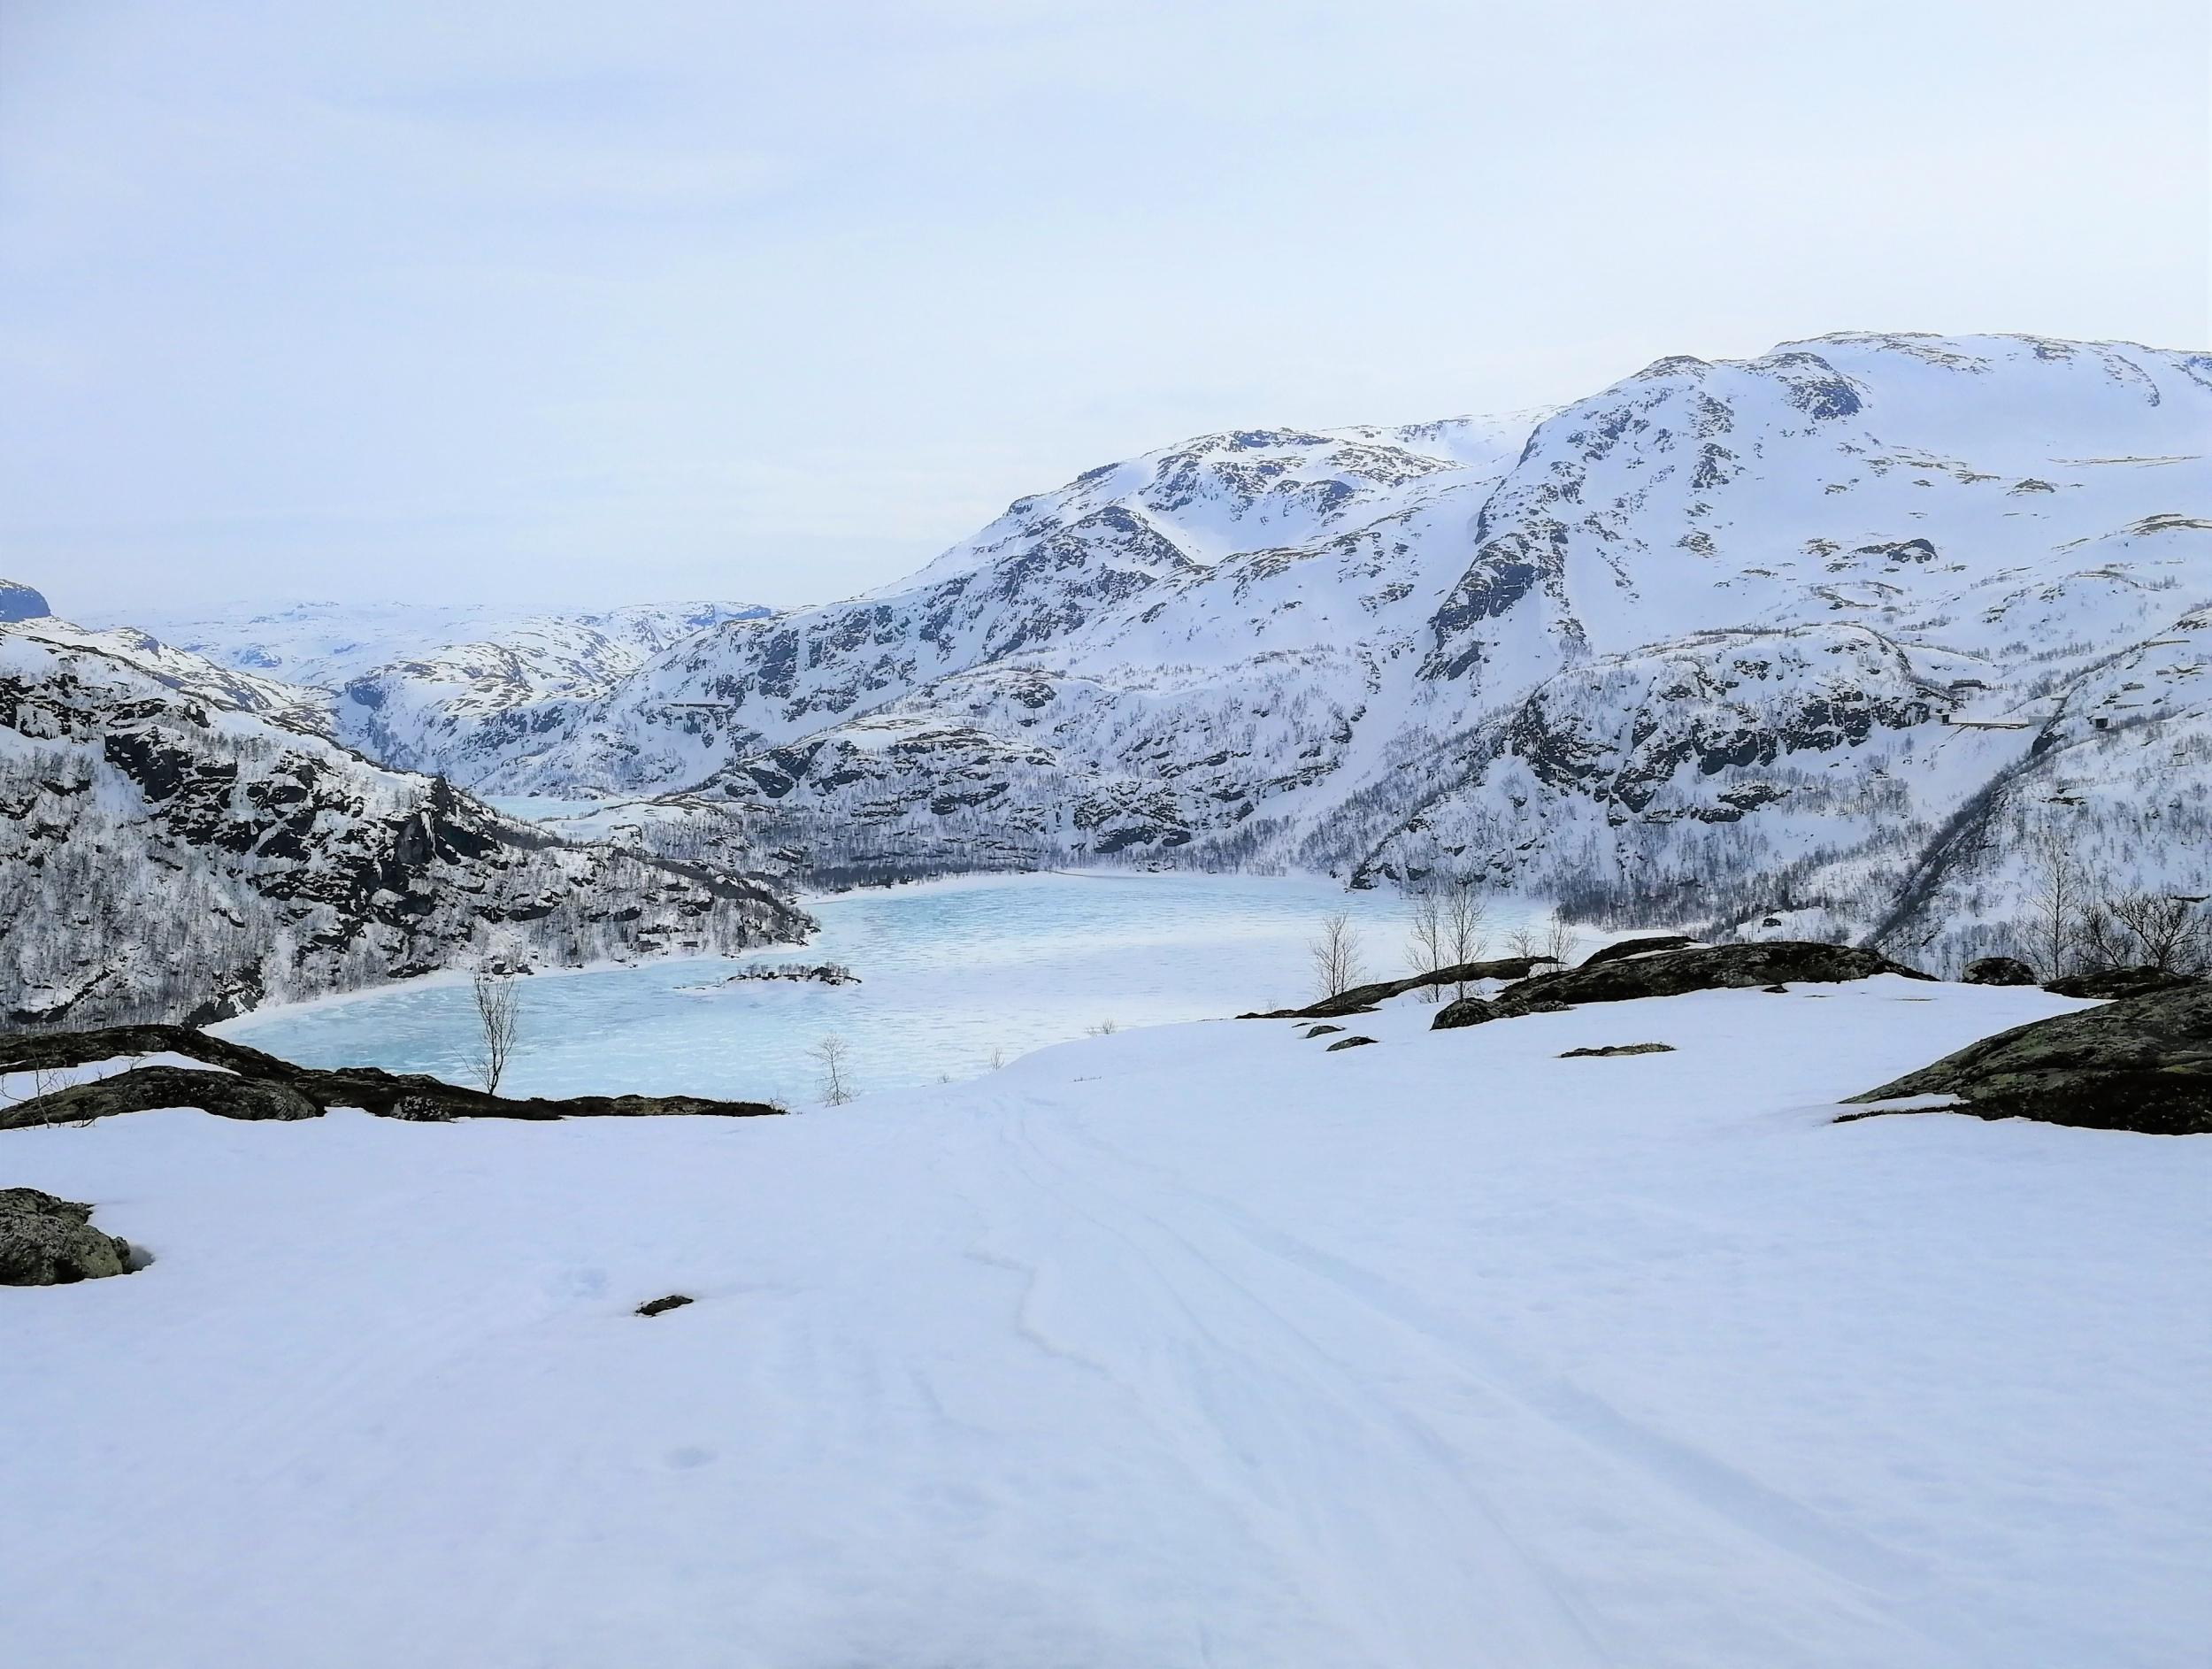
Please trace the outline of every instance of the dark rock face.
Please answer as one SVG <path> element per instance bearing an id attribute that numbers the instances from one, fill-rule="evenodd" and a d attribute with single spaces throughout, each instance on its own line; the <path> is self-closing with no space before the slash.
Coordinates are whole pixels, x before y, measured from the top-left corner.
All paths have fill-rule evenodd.
<path id="1" fill-rule="evenodd" d="M 1851 1099 L 1864 1104 L 1927 1095 L 1955 1095 L 1963 1104 L 1956 1109 L 1985 1119 L 2021 1118 L 2085 1127 L 2170 1134 L 2212 1133 L 2212 984 L 2196 983 L 2019 1027 L 1978 1042 L 1925 1067 Z"/>
<path id="2" fill-rule="evenodd" d="M 1781 982 L 1839 982 L 1892 973 L 1924 981 L 1930 977 L 1866 950 L 1810 942 L 1780 941 L 1664 951 L 1536 975 L 1510 987 L 1486 1002 L 1472 998 L 1446 1005 L 1432 1023 L 1433 1029 L 1448 1029 L 1584 1004 L 1675 995 L 1713 988 L 1757 988 Z"/>
<path id="3" fill-rule="evenodd" d="M 418 1122 L 479 1117 L 545 1121 L 569 1117 L 756 1116 L 782 1114 L 774 1104 L 687 1096 L 596 1096 L 518 1099 L 486 1094 L 419 1074 L 396 1074 L 374 1067 L 312 1069 L 180 1026 L 145 1025 L 0 1038 L 0 1073 L 65 1067 L 148 1053 L 177 1053 L 225 1070 L 145 1065 L 0 1108 L 0 1130 L 70 1123 L 158 1108 L 189 1107 L 245 1121 L 311 1119 L 334 1107 L 359 1108 L 373 1115 Z"/>
<path id="4" fill-rule="evenodd" d="M 19 582 L 0 579 L 0 623 L 47 618 L 50 612 L 46 599 L 38 590 Z"/>
<path id="5" fill-rule="evenodd" d="M 1340 1026 L 1325 1024 L 1318 1024 L 1307 1028 L 1302 1034 L 1304 1038 L 1310 1040 L 1325 1035 L 1342 1033 L 1347 1029 Z"/>
<path id="6" fill-rule="evenodd" d="M 0 1285 L 30 1286 L 63 1284 L 125 1273 L 133 1266 L 129 1243 L 89 1227 L 93 1206 L 64 1200 L 30 1188 L 0 1188 Z"/>
<path id="7" fill-rule="evenodd" d="M 634 1313 L 643 1317 L 652 1317 L 693 1304 L 695 1300 L 682 1294 L 671 1294 L 640 1304 Z"/>
<path id="8" fill-rule="evenodd" d="M 1674 1051 L 1674 1046 L 1655 1042 L 1578 1048 L 1562 1053 L 1557 1058 L 1606 1058 L 1643 1055 Z"/>
<path id="9" fill-rule="evenodd" d="M 1697 942 L 1685 935 L 1661 935 L 1622 941 L 1601 948 L 1591 954 L 1580 965 L 1586 968 L 1638 956 L 1690 948 Z"/>
<path id="10" fill-rule="evenodd" d="M 1299 1008 L 1245 1014 L 1238 1018 L 1286 1019 L 1333 1019 L 1370 1011 L 1382 1002 L 1425 987 L 1440 987 L 1486 981 L 1517 981 L 1526 979 L 1539 964 L 1555 961 L 1550 957 L 1514 958 L 1456 965 L 1403 979 L 1364 984 Z"/>
<path id="11" fill-rule="evenodd" d="M 2203 984 L 2197 977 L 2147 966 L 2110 969 L 2067 976 L 2049 982 L 2043 988 L 2055 995 L 2088 999 L 2122 999 Z"/>
<path id="12" fill-rule="evenodd" d="M 1980 958 L 1968 965 L 1962 974 L 1962 983 L 1999 986 L 2031 986 L 2038 983 L 2033 970 L 2025 963 L 2011 957 L 1993 956 Z"/>
<path id="13" fill-rule="evenodd" d="M 1363 1035 L 1354 1034 L 1341 1039 L 1328 1045 L 1325 1052 L 1333 1052 L 1374 1044 L 1377 1040 Z"/>

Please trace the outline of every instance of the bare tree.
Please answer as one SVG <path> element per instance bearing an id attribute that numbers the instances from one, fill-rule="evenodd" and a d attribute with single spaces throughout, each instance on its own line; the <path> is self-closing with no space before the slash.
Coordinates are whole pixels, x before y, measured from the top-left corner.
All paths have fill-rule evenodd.
<path id="1" fill-rule="evenodd" d="M 1348 913 L 1340 911 L 1327 916 L 1309 948 L 1310 959 L 1324 997 L 1338 996 L 1358 982 L 1363 973 L 1361 936 Z"/>
<path id="2" fill-rule="evenodd" d="M 1091 1036 L 1099 1037 L 1115 1034 L 1119 1028 L 1117 1021 L 1110 1017 L 1087 1028 L 1087 1034 Z"/>
<path id="3" fill-rule="evenodd" d="M 1446 890 L 1444 904 L 1444 956 L 1448 965 L 1457 965 L 1480 960 L 1486 949 L 1489 911 L 1475 883 L 1466 876 L 1455 877 Z M 1468 994 L 1467 981 L 1455 981 L 1455 996 L 1463 999 Z"/>
<path id="4" fill-rule="evenodd" d="M 2093 959 L 2104 965 L 2147 965 L 2165 972 L 2193 973 L 2201 968 L 2212 940 L 2200 899 L 2133 890 L 2101 901 L 2085 911 L 2083 939 Z"/>
<path id="5" fill-rule="evenodd" d="M 1564 966 L 1572 960 L 1579 946 L 1580 936 L 1569 924 L 1555 916 L 1548 927 L 1544 941 L 1543 954 L 1558 965 Z"/>
<path id="6" fill-rule="evenodd" d="M 472 990 L 479 1027 L 476 1073 L 487 1094 L 495 1094 L 520 1037 L 520 990 L 512 976 L 496 973 L 489 965 L 480 965 L 473 975 Z"/>
<path id="7" fill-rule="evenodd" d="M 1447 965 L 1444 899 L 1432 881 L 1409 893 L 1407 955 L 1411 972 L 1417 975 L 1432 975 Z M 1421 1001 L 1433 1003 L 1440 998 L 1440 987 L 1433 983 L 1420 988 Z"/>
<path id="8" fill-rule="evenodd" d="M 2057 830 L 2047 827 L 2039 829 L 2026 844 L 2030 879 L 2034 884 L 2020 933 L 2030 957 L 2047 981 L 2065 975 L 2083 942 L 2088 904 L 2085 877 L 2065 839 Z"/>
<path id="9" fill-rule="evenodd" d="M 849 1061 L 849 1045 L 840 1036 L 833 1034 L 826 1035 L 807 1051 L 818 1065 L 822 1101 L 826 1104 L 835 1106 L 851 1102 L 856 1093 L 851 1084 Z"/>

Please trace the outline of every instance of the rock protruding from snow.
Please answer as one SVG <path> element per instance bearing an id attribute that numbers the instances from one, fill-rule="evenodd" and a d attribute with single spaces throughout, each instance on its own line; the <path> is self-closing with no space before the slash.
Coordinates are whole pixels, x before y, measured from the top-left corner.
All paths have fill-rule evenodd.
<path id="1" fill-rule="evenodd" d="M 0 1188 L 0 1285 L 21 1286 L 58 1285 L 121 1274 L 132 1268 L 133 1254 L 128 1242 L 90 1227 L 93 1206 L 62 1199 L 30 1188 Z"/>
<path id="2" fill-rule="evenodd" d="M 2197 983 L 2023 1026 L 1979 1041 L 1927 1066 L 1851 1099 L 1873 1104 L 1925 1096 L 1955 1096 L 1958 1110 L 1985 1119 L 2022 1118 L 2073 1126 L 2166 1134 L 2212 1134 L 2212 985 Z"/>
<path id="3" fill-rule="evenodd" d="M 2159 967 L 2146 965 L 2101 969 L 2063 976 L 2050 981 L 2043 988 L 2055 995 L 2078 998 L 2106 1000 L 2131 998 L 2205 983 L 2199 976 Z"/>
<path id="4" fill-rule="evenodd" d="M 445 1082 L 421 1073 L 395 1073 L 375 1067 L 310 1068 L 180 1025 L 150 1024 L 51 1033 L 0 1040 L 0 1074 L 70 1067 L 142 1053 L 169 1053 L 223 1068 L 208 1072 L 161 1065 L 135 1067 L 0 1107 L 0 1130 L 77 1124 L 136 1111 L 185 1106 L 247 1121 L 311 1119 L 334 1108 L 352 1108 L 407 1122 L 442 1122 L 468 1118 L 543 1121 L 570 1118 L 691 1116 L 740 1117 L 779 1115 L 786 1110 L 770 1104 L 684 1096 L 592 1095 L 545 1098 L 506 1097 Z"/>
<path id="5" fill-rule="evenodd" d="M 2017 987 L 2036 985 L 2038 981 L 2034 970 L 2022 959 L 2008 956 L 1992 956 L 1976 959 L 1966 966 L 1961 975 L 1962 983 Z"/>
<path id="6" fill-rule="evenodd" d="M 47 600 L 39 590 L 16 581 L 0 578 L 0 624 L 47 618 L 50 614 Z"/>
<path id="7" fill-rule="evenodd" d="M 1594 1003 L 1607 1003 L 1714 989 L 1755 988 L 1786 983 L 1834 983 L 1891 974 L 1924 981 L 1931 977 L 1864 949 L 1811 942 L 1776 941 L 1663 951 L 1531 976 L 1488 999 L 1468 997 L 1444 1006 L 1432 1023 L 1432 1029 L 1448 1029 Z"/>

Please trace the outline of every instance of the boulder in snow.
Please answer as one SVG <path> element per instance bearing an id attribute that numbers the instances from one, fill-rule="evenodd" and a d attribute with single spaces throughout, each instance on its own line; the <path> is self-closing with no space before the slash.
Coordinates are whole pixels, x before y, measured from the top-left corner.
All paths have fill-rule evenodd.
<path id="1" fill-rule="evenodd" d="M 1988 1119 L 2017 1117 L 2073 1126 L 2170 1134 L 2212 1133 L 2212 985 L 2200 982 L 2012 1028 L 1970 1045 L 1929 1065 L 1851 1099 L 1858 1103 L 1878 1103 L 1918 1096 L 1952 1096 L 1955 1109 Z"/>
<path id="2" fill-rule="evenodd" d="M 0 1188 L 0 1285 L 34 1286 L 63 1284 L 124 1273 L 133 1266 L 129 1243 L 89 1227 L 93 1206 L 61 1199 L 30 1188 Z"/>

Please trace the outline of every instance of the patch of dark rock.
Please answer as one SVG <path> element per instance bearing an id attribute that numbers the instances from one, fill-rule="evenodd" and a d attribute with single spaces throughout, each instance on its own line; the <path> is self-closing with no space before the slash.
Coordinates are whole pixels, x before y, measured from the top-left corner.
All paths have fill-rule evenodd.
<path id="1" fill-rule="evenodd" d="M 65 1200 L 29 1188 L 0 1188 L 0 1285 L 29 1286 L 65 1284 L 129 1273 L 149 1262 L 125 1241 L 89 1227 L 93 1206 Z"/>
<path id="2" fill-rule="evenodd" d="M 1318 1024 L 1307 1028 L 1302 1035 L 1309 1040 L 1321 1036 L 1343 1032 L 1346 1028 L 1340 1026 L 1325 1024 Z"/>
<path id="3" fill-rule="evenodd" d="M 644 1317 L 657 1316 L 670 1311 L 692 1304 L 695 1301 L 688 1296 L 679 1294 L 670 1294 L 638 1305 L 634 1314 Z"/>
<path id="4" fill-rule="evenodd" d="M 1486 1000 L 1471 999 L 1446 1005 L 1432 1023 L 1433 1029 L 1448 1029 L 1590 1003 L 1611 1002 L 1724 988 L 1761 988 L 1785 983 L 1829 983 L 1861 980 L 1888 973 L 1924 981 L 1932 977 L 1863 949 L 1812 942 L 1777 941 L 1666 951 L 1533 975 Z"/>
<path id="5" fill-rule="evenodd" d="M 2063 977 L 2048 982 L 2042 988 L 2052 994 L 2083 999 L 2123 999 L 2203 984 L 2198 977 L 2149 966 L 2099 970 Z"/>
<path id="6" fill-rule="evenodd" d="M 1992 956 L 1979 958 L 1967 965 L 1961 976 L 1962 983 L 2008 987 L 2034 986 L 2038 981 L 2034 972 L 2028 965 L 2017 958 L 2005 956 Z"/>
<path id="7" fill-rule="evenodd" d="M 1436 971 L 1403 979 L 1364 984 L 1302 1007 L 1240 1015 L 1240 1019 L 1314 1019 L 1338 1018 L 1371 1011 L 1379 1003 L 1425 988 L 1440 988 L 1487 981 L 1517 981 L 1526 978 L 1540 964 L 1555 964 L 1557 959 L 1548 956 L 1519 957 L 1450 965 Z"/>
<path id="8" fill-rule="evenodd" d="M 1580 965 L 1587 967 L 1643 955 L 1689 948 L 1698 942 L 1686 935 L 1661 935 L 1624 941 L 1602 947 L 1591 954 Z"/>
<path id="9" fill-rule="evenodd" d="M 1632 1044 L 1576 1048 L 1562 1053 L 1557 1058 L 1599 1058 L 1646 1055 L 1663 1052 L 1675 1052 L 1674 1046 L 1655 1042 Z"/>
<path id="10" fill-rule="evenodd" d="M 1856 1104 L 1877 1103 L 1923 1096 L 1953 1096 L 1959 1104 L 1947 1109 L 1989 1119 L 2016 1117 L 2084 1127 L 2167 1134 L 2212 1134 L 2212 984 L 2199 982 L 2025 1025 L 1979 1041 L 1931 1065 L 1850 1099 Z M 1916 1110 L 1876 1108 L 1848 1119 Z"/>
<path id="11" fill-rule="evenodd" d="M 312 1069 L 180 1025 L 136 1025 L 0 1038 L 0 1074 L 57 1069 L 141 1055 L 169 1052 L 224 1068 L 220 1073 L 168 1066 L 142 1066 L 0 1108 L 0 1129 L 74 1123 L 155 1108 L 189 1107 L 242 1120 L 312 1119 L 333 1108 L 358 1108 L 376 1116 L 417 1121 L 492 1118 L 536 1121 L 573 1117 L 757 1116 L 780 1114 L 785 1109 L 769 1104 L 679 1096 L 585 1096 L 554 1098 L 510 1098 L 448 1083 L 424 1074 L 396 1073 L 372 1067 Z"/>
<path id="12" fill-rule="evenodd" d="M 1343 1038 L 1328 1045 L 1325 1052 L 1332 1052 L 1373 1044 L 1377 1040 L 1364 1035 L 1354 1034 Z"/>
<path id="13" fill-rule="evenodd" d="M 1778 994 L 1786 995 L 1789 994 L 1789 988 L 1786 985 L 1779 983 L 1759 988 L 1764 994 Z"/>

